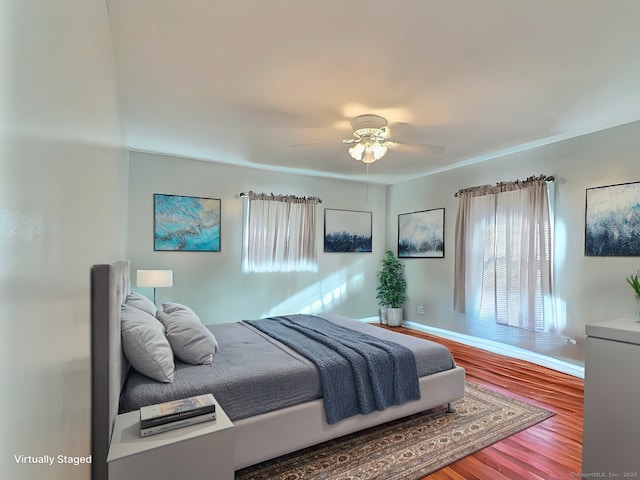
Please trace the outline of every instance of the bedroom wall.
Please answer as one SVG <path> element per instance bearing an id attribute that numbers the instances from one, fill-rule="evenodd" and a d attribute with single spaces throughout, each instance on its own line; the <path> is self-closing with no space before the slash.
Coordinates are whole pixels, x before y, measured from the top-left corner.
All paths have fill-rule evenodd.
<path id="1" fill-rule="evenodd" d="M 89 268 L 93 263 L 108 263 L 125 256 L 128 160 L 119 118 L 116 75 L 104 0 L 17 0 L 3 1 L 0 7 L 0 226 L 0 299 L 3 327 L 0 348 L 3 425 L 0 434 L 0 479 L 89 480 L 89 464 L 58 463 L 58 455 L 83 458 L 90 454 Z M 47 455 L 54 458 L 52 466 L 32 463 Z"/>
<path id="2" fill-rule="evenodd" d="M 138 152 L 130 152 L 129 222 L 128 251 L 133 273 L 138 269 L 174 269 L 174 287 L 157 290 L 157 302 L 174 301 L 191 306 L 206 324 L 257 318 L 274 314 L 294 313 L 310 305 L 317 311 L 329 311 L 353 317 L 377 316 L 376 275 L 385 244 L 385 190 L 383 186 L 370 185 L 367 199 L 366 184 L 280 173 L 189 159 Z M 243 202 L 237 194 L 249 191 L 319 196 L 324 202 L 317 207 L 317 237 L 319 269 L 318 273 L 271 273 L 241 274 L 241 258 Z M 153 193 L 221 198 L 221 251 L 213 253 L 197 252 L 154 252 L 153 247 Z M 373 253 L 323 253 L 324 208 L 372 211 L 373 233 Z M 152 289 L 138 289 L 152 299 Z"/>
<path id="3" fill-rule="evenodd" d="M 555 240 L 556 292 L 560 309 L 560 320 L 564 327 L 563 335 L 576 339 L 577 343 L 546 354 L 560 358 L 583 361 L 584 328 L 587 324 L 632 314 L 634 310 L 634 296 L 625 281 L 626 276 L 640 269 L 640 257 L 622 258 L 584 257 L 585 188 L 640 181 L 640 121 L 618 127 L 445 172 L 389 187 L 387 194 L 387 247 L 395 249 L 397 238 L 397 214 L 439 207 L 445 207 L 445 259 L 402 259 L 405 265 L 409 291 L 406 308 L 410 319 L 416 322 L 462 333 L 473 334 L 473 326 L 466 323 L 464 315 L 452 311 L 455 226 L 457 199 L 452 195 L 460 188 L 522 178 L 543 173 L 555 176 Z M 418 305 L 425 305 L 425 315 L 416 314 Z"/>

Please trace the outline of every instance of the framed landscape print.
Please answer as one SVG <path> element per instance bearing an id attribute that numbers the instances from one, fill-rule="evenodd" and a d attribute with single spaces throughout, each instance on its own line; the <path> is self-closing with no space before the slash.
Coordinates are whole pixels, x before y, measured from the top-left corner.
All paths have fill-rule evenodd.
<path id="1" fill-rule="evenodd" d="M 640 256 L 640 182 L 636 182 L 599 187 L 587 188 L 586 193 L 585 224 L 585 256 Z"/>
<path id="2" fill-rule="evenodd" d="M 221 199 L 162 194 L 154 194 L 154 251 L 220 252 L 220 231 Z"/>
<path id="3" fill-rule="evenodd" d="M 324 228 L 324 251 L 332 253 L 345 252 L 359 253 L 364 252 L 372 252 L 372 212 L 331 209 L 325 209 Z"/>
<path id="4" fill-rule="evenodd" d="M 444 258 L 444 208 L 433 209 L 402 214 L 398 214 L 398 258 Z"/>

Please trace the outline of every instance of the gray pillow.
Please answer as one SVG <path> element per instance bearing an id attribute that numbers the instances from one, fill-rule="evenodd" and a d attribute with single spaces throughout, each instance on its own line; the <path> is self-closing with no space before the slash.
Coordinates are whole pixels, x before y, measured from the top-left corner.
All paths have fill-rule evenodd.
<path id="1" fill-rule="evenodd" d="M 217 342 L 214 336 L 202 323 L 198 316 L 188 307 L 175 303 L 163 303 L 162 309 L 157 311 L 156 316 L 165 327 L 168 340 L 176 357 L 187 363 L 194 364 L 208 364 L 212 363 L 214 355 L 218 348 Z"/>
<path id="2" fill-rule="evenodd" d="M 122 319 L 121 323 L 122 345 L 125 356 L 134 368 L 145 375 L 155 380 L 166 383 L 173 383 L 175 367 L 171 347 L 165 333 L 165 328 L 155 317 L 140 309 L 124 304 L 121 308 Z"/>
<path id="3" fill-rule="evenodd" d="M 127 297 L 125 301 L 126 304 L 139 309 L 143 310 L 151 315 L 155 316 L 157 309 L 156 305 L 150 300 L 146 297 L 136 292 L 131 292 Z"/>

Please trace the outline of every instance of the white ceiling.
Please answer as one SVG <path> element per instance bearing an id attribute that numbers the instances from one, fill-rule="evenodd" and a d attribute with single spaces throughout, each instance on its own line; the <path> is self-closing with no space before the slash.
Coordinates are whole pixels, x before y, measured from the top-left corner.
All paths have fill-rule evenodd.
<path id="1" fill-rule="evenodd" d="M 107 0 L 120 83 L 121 107 L 127 143 L 132 149 L 283 171 L 367 181 L 365 164 L 353 160 L 340 140 L 351 137 L 349 119 L 363 113 L 378 113 L 392 122 L 391 137 L 404 142 L 445 146 L 443 154 L 420 148 L 391 148 L 387 156 L 370 166 L 370 182 L 390 184 L 510 152 L 640 120 L 640 2 L 636 0 L 400 0 L 327 0 L 320 2 L 300 0 Z"/>

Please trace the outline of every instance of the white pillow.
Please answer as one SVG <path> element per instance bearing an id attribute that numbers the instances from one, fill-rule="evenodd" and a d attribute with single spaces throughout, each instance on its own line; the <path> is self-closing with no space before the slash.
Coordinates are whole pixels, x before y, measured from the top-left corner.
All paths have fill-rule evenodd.
<path id="1" fill-rule="evenodd" d="M 151 315 L 155 316 L 157 309 L 156 305 L 150 300 L 146 297 L 136 292 L 131 292 L 127 297 L 125 301 L 126 304 L 139 309 L 143 310 Z"/>
<path id="2" fill-rule="evenodd" d="M 202 323 L 198 316 L 188 307 L 175 303 L 163 303 L 162 309 L 157 311 L 156 316 L 165 327 L 168 340 L 176 357 L 187 363 L 194 364 L 212 364 L 214 354 L 218 349 L 218 345 L 214 336 Z"/>
<path id="3" fill-rule="evenodd" d="M 134 368 L 145 375 L 155 380 L 166 383 L 173 383 L 175 367 L 171 347 L 165 333 L 165 328 L 155 317 L 140 309 L 125 304 L 121 306 L 121 323 L 122 345 L 125 356 Z"/>

